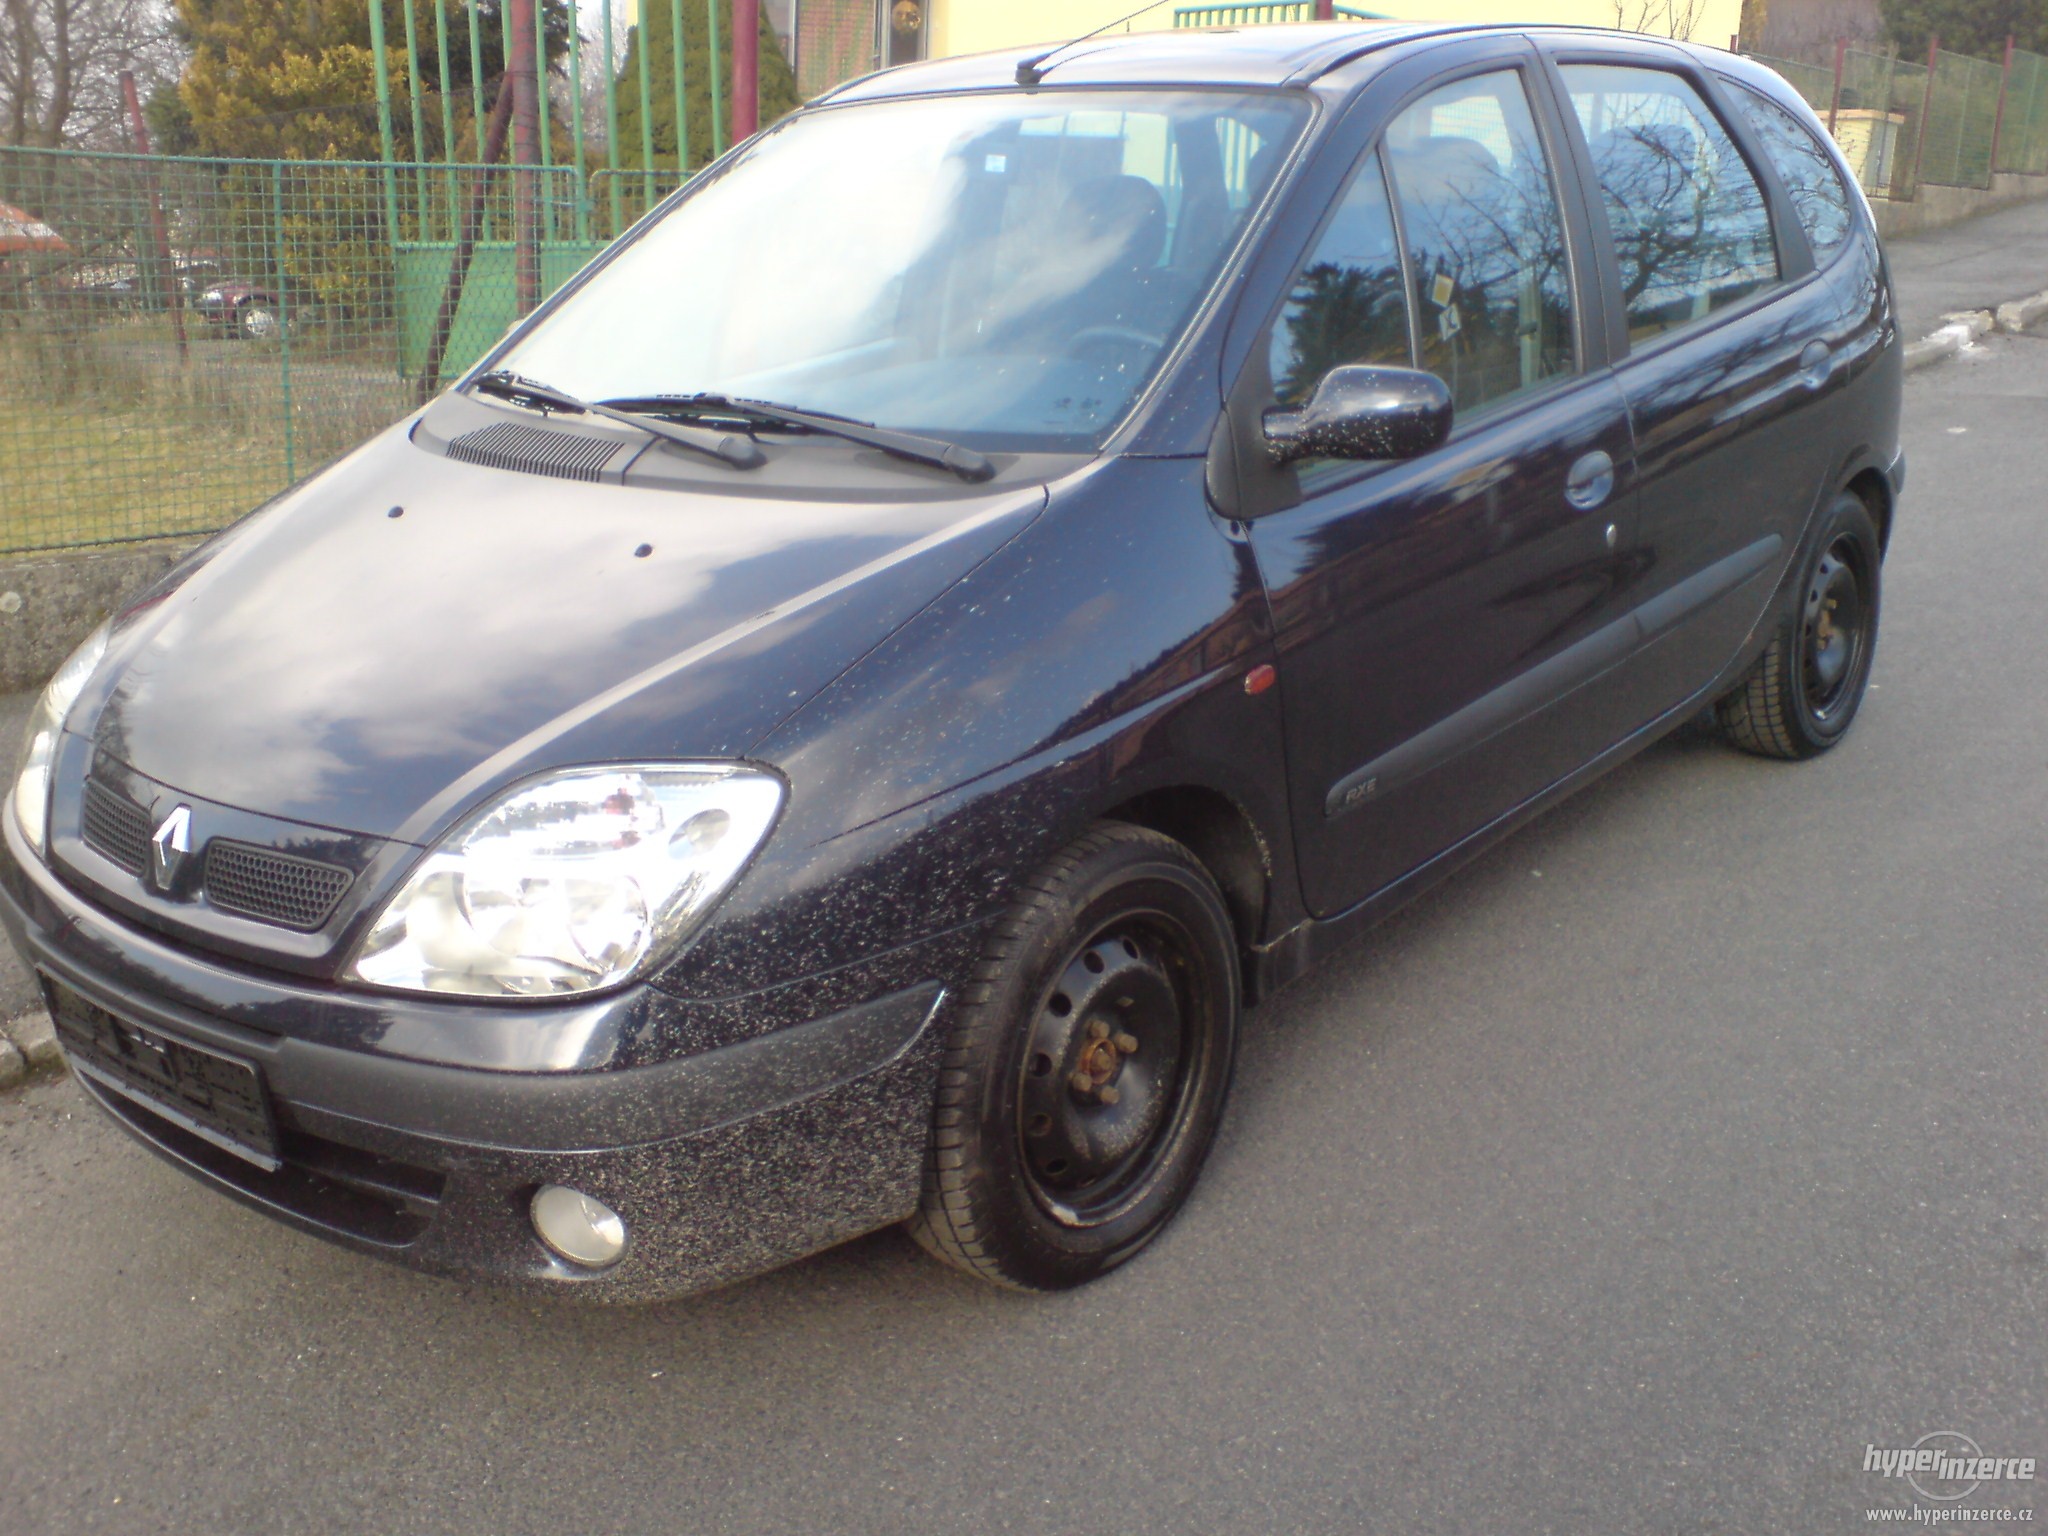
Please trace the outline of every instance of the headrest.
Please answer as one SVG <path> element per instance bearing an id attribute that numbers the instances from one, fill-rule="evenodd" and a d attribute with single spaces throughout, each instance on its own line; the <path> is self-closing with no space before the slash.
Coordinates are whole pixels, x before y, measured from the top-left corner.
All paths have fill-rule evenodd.
<path id="1" fill-rule="evenodd" d="M 1150 181 L 1132 174 L 1099 177 L 1078 184 L 1068 196 L 1066 207 L 1068 221 L 1082 241 L 1110 244 L 1123 262 L 1142 269 L 1156 266 L 1165 244 L 1167 220 L 1164 200 Z"/>

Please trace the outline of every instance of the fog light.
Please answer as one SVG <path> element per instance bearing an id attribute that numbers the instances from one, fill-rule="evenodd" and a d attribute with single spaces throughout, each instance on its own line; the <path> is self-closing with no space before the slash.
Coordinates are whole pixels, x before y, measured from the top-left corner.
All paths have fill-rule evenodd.
<path id="1" fill-rule="evenodd" d="M 565 1186 L 549 1185 L 538 1189 L 531 1202 L 531 1218 L 537 1234 L 552 1251 L 569 1261 L 585 1268 L 600 1268 L 617 1261 L 625 1246 L 626 1230 L 622 1218 L 598 1200 Z"/>

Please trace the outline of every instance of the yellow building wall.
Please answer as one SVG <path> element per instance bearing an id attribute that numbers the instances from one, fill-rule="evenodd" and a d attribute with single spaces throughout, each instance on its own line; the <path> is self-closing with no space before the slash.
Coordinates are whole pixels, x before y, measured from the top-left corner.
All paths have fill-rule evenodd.
<path id="1" fill-rule="evenodd" d="M 1616 26 L 1618 8 L 1624 23 L 1655 35 L 1672 35 L 1672 16 L 1692 16 L 1691 41 L 1725 48 L 1739 26 L 1740 0 L 1623 0 L 1619 8 L 1615 0 L 1515 0 L 1350 0 L 1356 7 L 1404 20 L 1461 20 L 1511 23 Z M 1137 0 L 928 0 L 929 55 L 942 57 L 1074 38 L 1134 10 Z M 1164 0 L 1116 32 L 1170 29 L 1175 6 L 1188 0 Z"/>

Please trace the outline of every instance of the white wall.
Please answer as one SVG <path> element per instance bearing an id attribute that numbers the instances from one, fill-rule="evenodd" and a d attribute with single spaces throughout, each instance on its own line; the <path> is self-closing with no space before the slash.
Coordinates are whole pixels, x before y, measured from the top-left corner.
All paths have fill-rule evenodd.
<path id="1" fill-rule="evenodd" d="M 1615 26 L 1618 20 L 1632 29 L 1670 36 L 1689 25 L 1692 41 L 1726 48 L 1739 23 L 1740 0 L 1619 0 L 1565 0 L 1350 0 L 1359 8 L 1406 20 L 1454 20 Z M 1133 10 L 1138 0 L 927 0 L 931 56 L 937 57 L 1062 40 L 1084 34 Z M 1136 19 L 1113 30 L 1157 30 L 1171 27 L 1176 0 L 1161 0 Z"/>

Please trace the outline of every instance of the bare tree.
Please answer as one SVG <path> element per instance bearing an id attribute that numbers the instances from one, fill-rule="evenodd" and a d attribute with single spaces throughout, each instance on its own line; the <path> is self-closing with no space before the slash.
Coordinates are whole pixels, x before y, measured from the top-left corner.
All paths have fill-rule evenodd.
<path id="1" fill-rule="evenodd" d="M 1690 40 L 1702 18 L 1706 0 L 1611 0 L 1614 28 L 1682 40 Z"/>
<path id="2" fill-rule="evenodd" d="M 144 92 L 177 75 L 180 51 L 170 32 L 168 7 L 159 0 L 0 0 L 0 144 L 46 147 L 120 142 L 123 106 L 118 81 L 121 70 L 133 70 Z"/>

